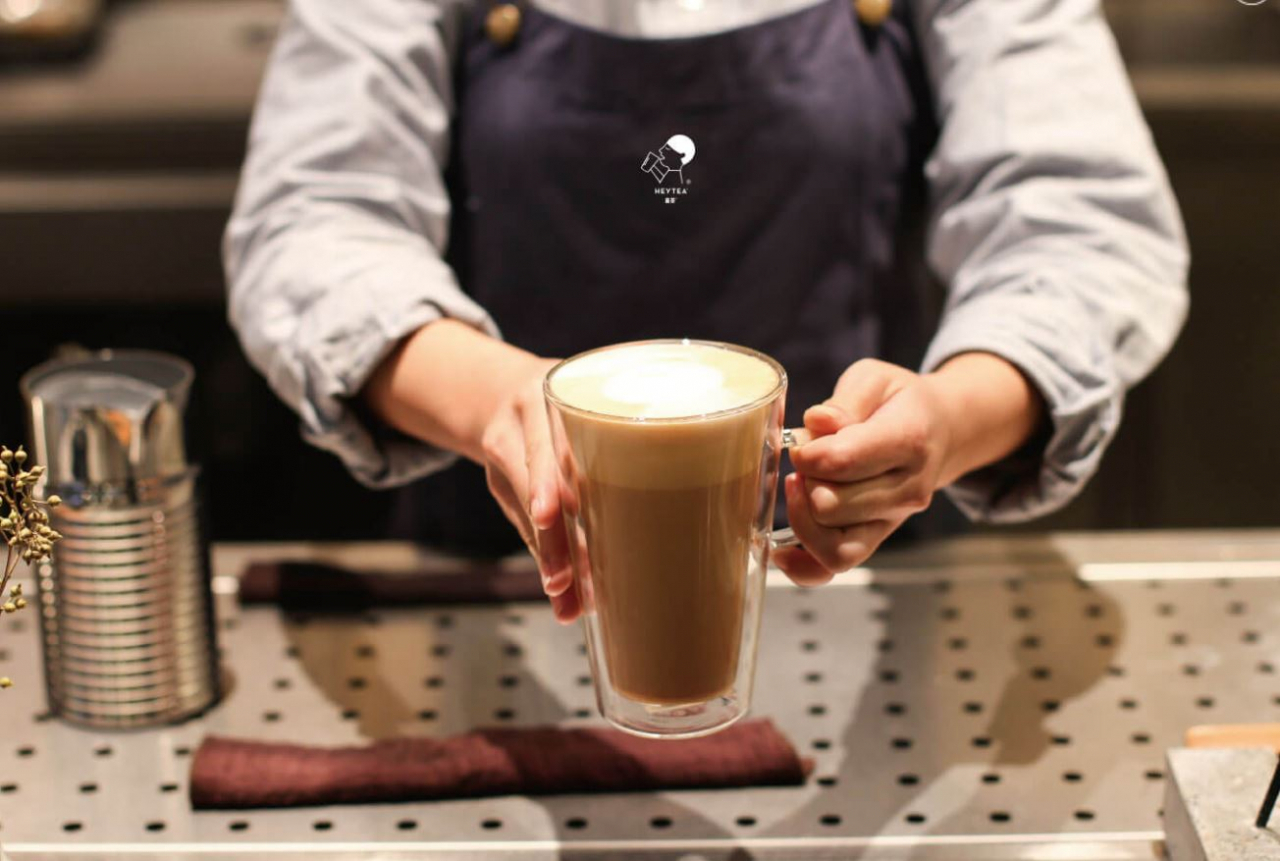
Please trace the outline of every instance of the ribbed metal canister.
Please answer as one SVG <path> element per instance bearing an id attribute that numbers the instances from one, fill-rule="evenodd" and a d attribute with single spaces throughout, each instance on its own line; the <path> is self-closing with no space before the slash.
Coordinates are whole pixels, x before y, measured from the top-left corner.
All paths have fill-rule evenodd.
<path id="1" fill-rule="evenodd" d="M 217 701 L 220 691 L 207 547 L 201 530 L 197 467 L 188 462 L 182 421 L 194 371 L 178 357 L 143 351 L 108 351 L 42 364 L 25 375 L 21 384 L 29 409 L 31 447 L 36 462 L 46 466 L 44 493 L 61 495 L 63 504 L 51 512 L 53 527 L 63 534 L 50 561 L 38 569 L 39 605 L 50 710 L 71 722 L 99 728 L 126 728 L 167 724 L 200 713 Z"/>

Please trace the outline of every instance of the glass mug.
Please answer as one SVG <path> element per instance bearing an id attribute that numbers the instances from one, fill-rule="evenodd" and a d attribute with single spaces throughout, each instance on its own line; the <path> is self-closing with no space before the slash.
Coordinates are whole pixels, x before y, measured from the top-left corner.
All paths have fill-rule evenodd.
<path id="1" fill-rule="evenodd" d="M 562 487 L 562 504 L 599 711 L 611 724 L 636 735 L 683 739 L 716 732 L 745 715 L 750 705 L 766 570 L 771 549 L 796 543 L 790 530 L 771 531 L 781 450 L 794 444 L 792 434 L 782 428 L 787 376 L 774 359 L 747 348 L 709 341 L 657 340 L 615 345 L 583 353 L 557 364 L 546 376 L 544 391 Z M 574 364 L 608 351 L 660 345 L 676 356 L 682 348 L 728 350 L 766 367 L 752 369 L 772 374 L 772 384 L 745 403 L 726 409 L 671 418 L 644 418 L 570 404 L 555 390 Z"/>

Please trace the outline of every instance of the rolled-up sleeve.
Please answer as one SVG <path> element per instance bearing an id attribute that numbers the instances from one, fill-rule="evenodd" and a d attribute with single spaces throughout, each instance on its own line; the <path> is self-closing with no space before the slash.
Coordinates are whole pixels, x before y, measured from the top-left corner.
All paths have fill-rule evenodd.
<path id="1" fill-rule="evenodd" d="M 450 208 L 441 170 L 446 162 L 452 104 L 450 70 L 461 8 L 445 2 L 393 0 L 292 0 L 259 96 L 237 202 L 224 239 L 230 319 L 251 361 L 275 391 L 300 416 L 303 438 L 338 455 L 359 480 L 374 487 L 400 484 L 447 465 L 452 455 L 391 429 L 368 416 L 354 400 L 379 362 L 409 333 L 444 315 L 499 335 L 487 313 L 464 294 L 443 258 Z"/>
<path id="2" fill-rule="evenodd" d="M 940 122 L 940 138 L 926 168 L 932 200 L 928 245 L 929 263 L 949 289 L 944 314 L 922 365 L 926 373 L 956 354 L 975 350 L 998 354 L 1019 368 L 1044 396 L 1051 424 L 1043 449 L 1019 454 L 964 477 L 947 491 L 969 518 L 1010 523 L 1053 512 L 1074 497 L 1094 472 L 1120 421 L 1125 390 L 1146 375 L 1170 348 L 1187 314 L 1187 248 L 1176 203 L 1097 0 L 923 0 L 913 5 Z"/>

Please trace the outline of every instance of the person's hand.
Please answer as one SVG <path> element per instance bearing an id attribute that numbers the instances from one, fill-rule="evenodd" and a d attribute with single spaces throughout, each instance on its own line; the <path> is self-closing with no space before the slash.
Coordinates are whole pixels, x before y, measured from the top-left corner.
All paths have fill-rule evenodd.
<path id="1" fill-rule="evenodd" d="M 1014 365 L 990 353 L 965 353 L 954 357 L 932 374 L 922 375 L 882 361 L 866 360 L 854 364 L 841 377 L 831 398 L 805 412 L 804 423 L 811 440 L 789 451 L 796 473 L 786 479 L 785 490 L 790 523 L 803 547 L 778 550 L 773 559 L 797 584 L 820 585 L 836 574 L 862 564 L 908 517 L 928 507 L 935 492 L 972 470 L 1005 457 L 1027 441 L 1044 419 L 1044 405 L 1035 389 Z"/>
<path id="2" fill-rule="evenodd" d="M 804 547 L 779 550 L 774 560 L 796 583 L 815 586 L 865 561 L 909 516 L 928 507 L 938 483 L 949 444 L 949 430 L 943 407 L 931 381 L 906 369 L 876 360 L 863 360 L 850 367 L 839 380 L 832 398 L 805 411 L 804 424 L 812 439 L 789 452 L 796 472 L 786 478 L 785 491 L 790 523 Z"/>
<path id="3" fill-rule="evenodd" d="M 485 468 L 490 490 L 537 560 L 544 586 L 559 620 L 568 622 L 580 615 L 560 507 L 563 501 L 542 393 L 544 376 L 555 363 L 491 337 L 462 322 L 445 318 L 424 325 L 398 345 L 372 374 L 362 394 L 371 411 L 393 427 L 436 446 L 462 454 Z M 459 367 L 471 370 L 468 374 L 457 373 Z"/>
<path id="4" fill-rule="evenodd" d="M 573 583 L 573 574 L 566 527 L 561 509 L 561 488 L 542 388 L 545 373 L 555 364 L 555 360 L 539 360 L 531 364 L 527 378 L 519 382 L 499 404 L 484 429 L 481 441 L 482 461 L 491 493 L 522 537 L 537 562 L 544 590 L 549 597 L 557 619 L 565 624 L 573 620 L 581 613 Z"/>

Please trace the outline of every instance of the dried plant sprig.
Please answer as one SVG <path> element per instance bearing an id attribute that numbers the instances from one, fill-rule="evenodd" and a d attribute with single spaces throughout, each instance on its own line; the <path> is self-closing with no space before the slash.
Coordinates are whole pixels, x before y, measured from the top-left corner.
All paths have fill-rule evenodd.
<path id="1" fill-rule="evenodd" d="M 31 563 L 50 559 L 54 544 L 63 536 L 51 527 L 47 509 L 55 508 L 62 503 L 56 494 L 42 500 L 35 495 L 35 489 L 44 474 L 44 466 L 25 466 L 28 456 L 21 446 L 14 451 L 0 445 L 0 539 L 6 544 L 6 559 L 0 586 L 0 601 L 0 614 L 17 612 L 26 606 L 20 583 L 8 586 L 19 561 Z M 12 681 L 6 677 L 0 677 L 0 688 L 11 687 Z"/>

